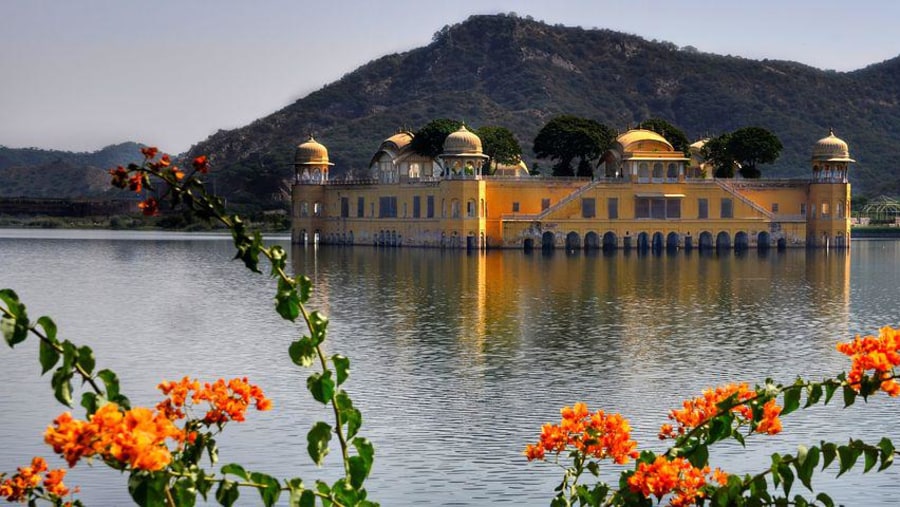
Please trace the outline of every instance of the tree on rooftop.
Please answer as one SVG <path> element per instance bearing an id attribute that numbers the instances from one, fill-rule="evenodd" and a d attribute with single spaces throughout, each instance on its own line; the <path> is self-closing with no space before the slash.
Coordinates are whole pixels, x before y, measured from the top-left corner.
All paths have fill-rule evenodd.
<path id="1" fill-rule="evenodd" d="M 669 143 L 673 145 L 674 149 L 686 153 L 689 157 L 689 147 L 690 143 L 684 132 L 667 121 L 660 118 L 652 118 L 642 121 L 639 125 L 640 128 L 653 131 L 663 136 Z"/>
<path id="2" fill-rule="evenodd" d="M 417 154 L 433 158 L 437 156 L 443 152 L 443 143 L 447 136 L 459 129 L 462 124 L 460 121 L 446 118 L 434 119 L 415 133 L 411 143 L 411 147 Z"/>
<path id="3" fill-rule="evenodd" d="M 486 126 L 477 130 L 476 133 L 482 142 L 483 153 L 490 157 L 488 167 L 492 168 L 497 164 L 517 164 L 521 159 L 522 149 L 514 134 L 508 129 L 504 127 Z"/>
<path id="4" fill-rule="evenodd" d="M 592 120 L 569 115 L 561 115 L 550 120 L 540 131 L 534 140 L 533 151 L 538 158 L 543 158 L 557 161 L 553 168 L 553 176 L 574 176 L 572 161 L 580 158 L 578 176 L 591 176 L 592 167 L 597 164 L 593 163 L 609 148 L 615 136 L 615 131 L 604 125 Z"/>
<path id="5" fill-rule="evenodd" d="M 783 146 L 778 137 L 766 129 L 758 127 L 745 127 L 731 133 L 728 144 L 729 151 L 734 160 L 740 164 L 741 175 L 746 178 L 759 178 L 761 173 L 757 167 L 760 164 L 769 164 L 775 162 L 781 154 Z"/>

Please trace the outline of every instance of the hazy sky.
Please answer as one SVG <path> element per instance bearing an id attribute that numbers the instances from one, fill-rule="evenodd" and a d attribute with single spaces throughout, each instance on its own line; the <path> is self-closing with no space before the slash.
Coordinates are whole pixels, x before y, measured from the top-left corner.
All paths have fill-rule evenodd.
<path id="1" fill-rule="evenodd" d="M 698 48 L 702 51 L 747 57 L 793 60 L 824 69 L 853 70 L 900 55 L 900 1 L 794 0 L 645 0 L 455 0 L 451 2 L 422 0 L 361 1 L 251 0 L 159 0 L 148 2 L 133 0 L 0 0 L 0 145 L 90 151 L 127 139 L 157 146 L 176 154 L 220 129 L 239 127 L 281 108 L 379 56 L 427 45 L 441 26 L 461 22 L 470 15 L 514 12 L 553 24 L 606 28 Z"/>

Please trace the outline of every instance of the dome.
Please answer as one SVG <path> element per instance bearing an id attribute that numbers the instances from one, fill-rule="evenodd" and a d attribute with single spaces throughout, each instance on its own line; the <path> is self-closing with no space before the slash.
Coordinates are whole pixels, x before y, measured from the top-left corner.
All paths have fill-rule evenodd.
<path id="1" fill-rule="evenodd" d="M 709 140 L 708 138 L 704 138 L 697 141 L 689 145 L 689 147 L 692 152 L 695 151 L 700 151 L 705 145 Z"/>
<path id="2" fill-rule="evenodd" d="M 856 162 L 850 158 L 848 145 L 845 141 L 835 136 L 833 130 L 830 130 L 828 136 L 817 141 L 813 148 L 812 160 L 817 161 L 840 162 Z"/>
<path id="3" fill-rule="evenodd" d="M 400 131 L 386 139 L 382 142 L 382 146 L 383 146 L 389 143 L 394 145 L 398 149 L 402 149 L 411 142 L 413 138 L 413 134 L 409 132 L 405 131 Z"/>
<path id="4" fill-rule="evenodd" d="M 334 165 L 329 162 L 327 147 L 319 143 L 310 135 L 307 141 L 297 146 L 295 154 L 294 165 Z"/>
<path id="5" fill-rule="evenodd" d="M 482 155 L 482 143 L 479 137 L 466 129 L 464 124 L 457 131 L 448 135 L 443 144 L 443 151 L 442 155 Z"/>
<path id="6" fill-rule="evenodd" d="M 674 151 L 673 146 L 661 135 L 651 130 L 639 129 L 632 129 L 620 135 L 616 138 L 616 142 L 621 146 L 623 151 L 629 152 L 634 151 L 646 151 L 645 145 L 663 144 L 662 148 L 666 149 L 666 151 Z"/>

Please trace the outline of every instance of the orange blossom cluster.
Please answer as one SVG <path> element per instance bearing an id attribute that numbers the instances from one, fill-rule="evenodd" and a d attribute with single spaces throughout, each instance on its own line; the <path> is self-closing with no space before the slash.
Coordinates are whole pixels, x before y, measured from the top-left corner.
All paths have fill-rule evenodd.
<path id="1" fill-rule="evenodd" d="M 64 469 L 48 470 L 46 461 L 40 457 L 34 457 L 30 466 L 19 467 L 17 473 L 11 477 L 0 482 L 0 498 L 4 498 L 10 502 L 25 502 L 33 490 L 42 484 L 48 494 L 57 497 L 63 497 L 69 494 L 70 490 L 64 485 L 62 481 L 66 473 Z M 45 471 L 46 473 L 42 482 L 41 475 Z"/>
<path id="2" fill-rule="evenodd" d="M 718 405 L 732 397 L 739 404 L 729 410 L 745 421 L 753 421 L 753 411 L 747 403 L 757 396 L 755 391 L 751 390 L 746 383 L 730 384 L 704 390 L 702 396 L 689 400 L 684 401 L 682 409 L 672 409 L 668 417 L 678 425 L 677 429 L 668 423 L 661 426 L 659 435 L 660 439 L 674 438 L 687 432 L 703 424 L 720 413 Z M 778 417 L 782 408 L 776 404 L 773 398 L 764 405 L 762 420 L 757 423 L 756 431 L 762 433 L 775 434 L 781 431 L 782 427 Z"/>
<path id="3" fill-rule="evenodd" d="M 677 507 L 694 505 L 698 499 L 703 498 L 704 494 L 701 488 L 707 484 L 707 477 L 711 474 L 708 466 L 701 469 L 696 468 L 685 459 L 678 457 L 670 460 L 663 456 L 659 456 L 651 463 L 640 463 L 636 471 L 627 480 L 631 492 L 639 493 L 648 498 L 653 495 L 660 499 L 669 494 L 673 494 L 669 502 L 670 506 Z M 727 484 L 727 474 L 717 468 L 712 474 L 712 478 L 720 485 Z"/>
<path id="4" fill-rule="evenodd" d="M 55 452 L 63 456 L 72 468 L 82 457 L 89 458 L 96 456 L 138 469 L 153 471 L 161 470 L 171 462 L 172 456 L 165 443 L 166 439 L 172 439 L 179 443 L 183 442 L 185 435 L 165 414 L 142 407 L 122 411 L 116 403 L 109 403 L 101 407 L 88 421 L 75 419 L 68 412 L 61 414 L 45 432 L 45 442 L 52 446 Z"/>
<path id="5" fill-rule="evenodd" d="M 222 424 L 231 420 L 240 422 L 245 420 L 245 413 L 252 402 L 257 410 L 264 411 L 270 410 L 272 406 L 271 400 L 266 398 L 261 388 L 248 382 L 247 378 L 234 378 L 228 381 L 220 379 L 213 383 L 204 383 L 202 388 L 198 380 L 185 377 L 180 381 L 164 381 L 157 387 L 168 398 L 158 404 L 156 408 L 172 420 L 186 417 L 184 409 L 190 405 L 206 402 L 209 407 L 203 419 L 204 424 Z"/>
<path id="6" fill-rule="evenodd" d="M 149 183 L 149 175 L 132 164 L 128 169 L 120 165 L 108 171 L 112 177 L 111 184 L 118 188 L 127 188 L 136 193 L 141 193 L 144 186 Z M 145 167 L 153 171 L 161 172 L 168 175 L 177 182 L 184 178 L 184 172 L 173 164 L 168 154 L 163 154 L 156 160 L 159 150 L 155 147 L 145 147 L 140 149 L 145 159 Z M 159 203 L 155 198 L 151 197 L 138 204 L 144 215 L 150 216 L 159 215 Z M 193 164 L 195 170 L 204 173 L 208 172 L 208 163 L 205 156 L 194 159 Z"/>
<path id="7" fill-rule="evenodd" d="M 861 338 L 857 335 L 853 341 L 838 343 L 836 350 L 852 358 L 852 366 L 846 380 L 859 392 L 859 383 L 867 370 L 873 370 L 873 377 L 882 380 L 880 388 L 891 396 L 900 396 L 900 384 L 892 378 L 893 374 L 893 368 L 900 365 L 900 329 L 895 329 L 887 326 L 880 329 L 878 337 L 868 336 Z"/>
<path id="8" fill-rule="evenodd" d="M 630 426 L 627 420 L 619 414 L 606 414 L 601 410 L 591 414 L 588 410 L 586 404 L 580 402 L 571 407 L 564 407 L 561 411 L 562 418 L 559 426 L 548 423 L 543 425 L 539 443 L 526 445 L 525 454 L 529 461 L 536 459 L 544 459 L 545 452 L 560 453 L 568 448 L 576 450 L 584 455 L 600 459 L 609 458 L 619 464 L 627 463 L 629 459 L 638 457 L 636 442 L 630 439 Z"/>

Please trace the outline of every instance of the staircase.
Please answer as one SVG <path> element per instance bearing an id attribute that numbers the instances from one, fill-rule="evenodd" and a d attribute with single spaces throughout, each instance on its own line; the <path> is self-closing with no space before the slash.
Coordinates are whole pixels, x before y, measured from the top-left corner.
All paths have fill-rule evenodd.
<path id="1" fill-rule="evenodd" d="M 732 183 L 717 179 L 715 181 L 718 186 L 748 206 L 760 213 L 764 217 L 771 221 L 775 221 L 775 215 L 770 211 L 757 204 L 741 194 L 735 189 Z"/>

